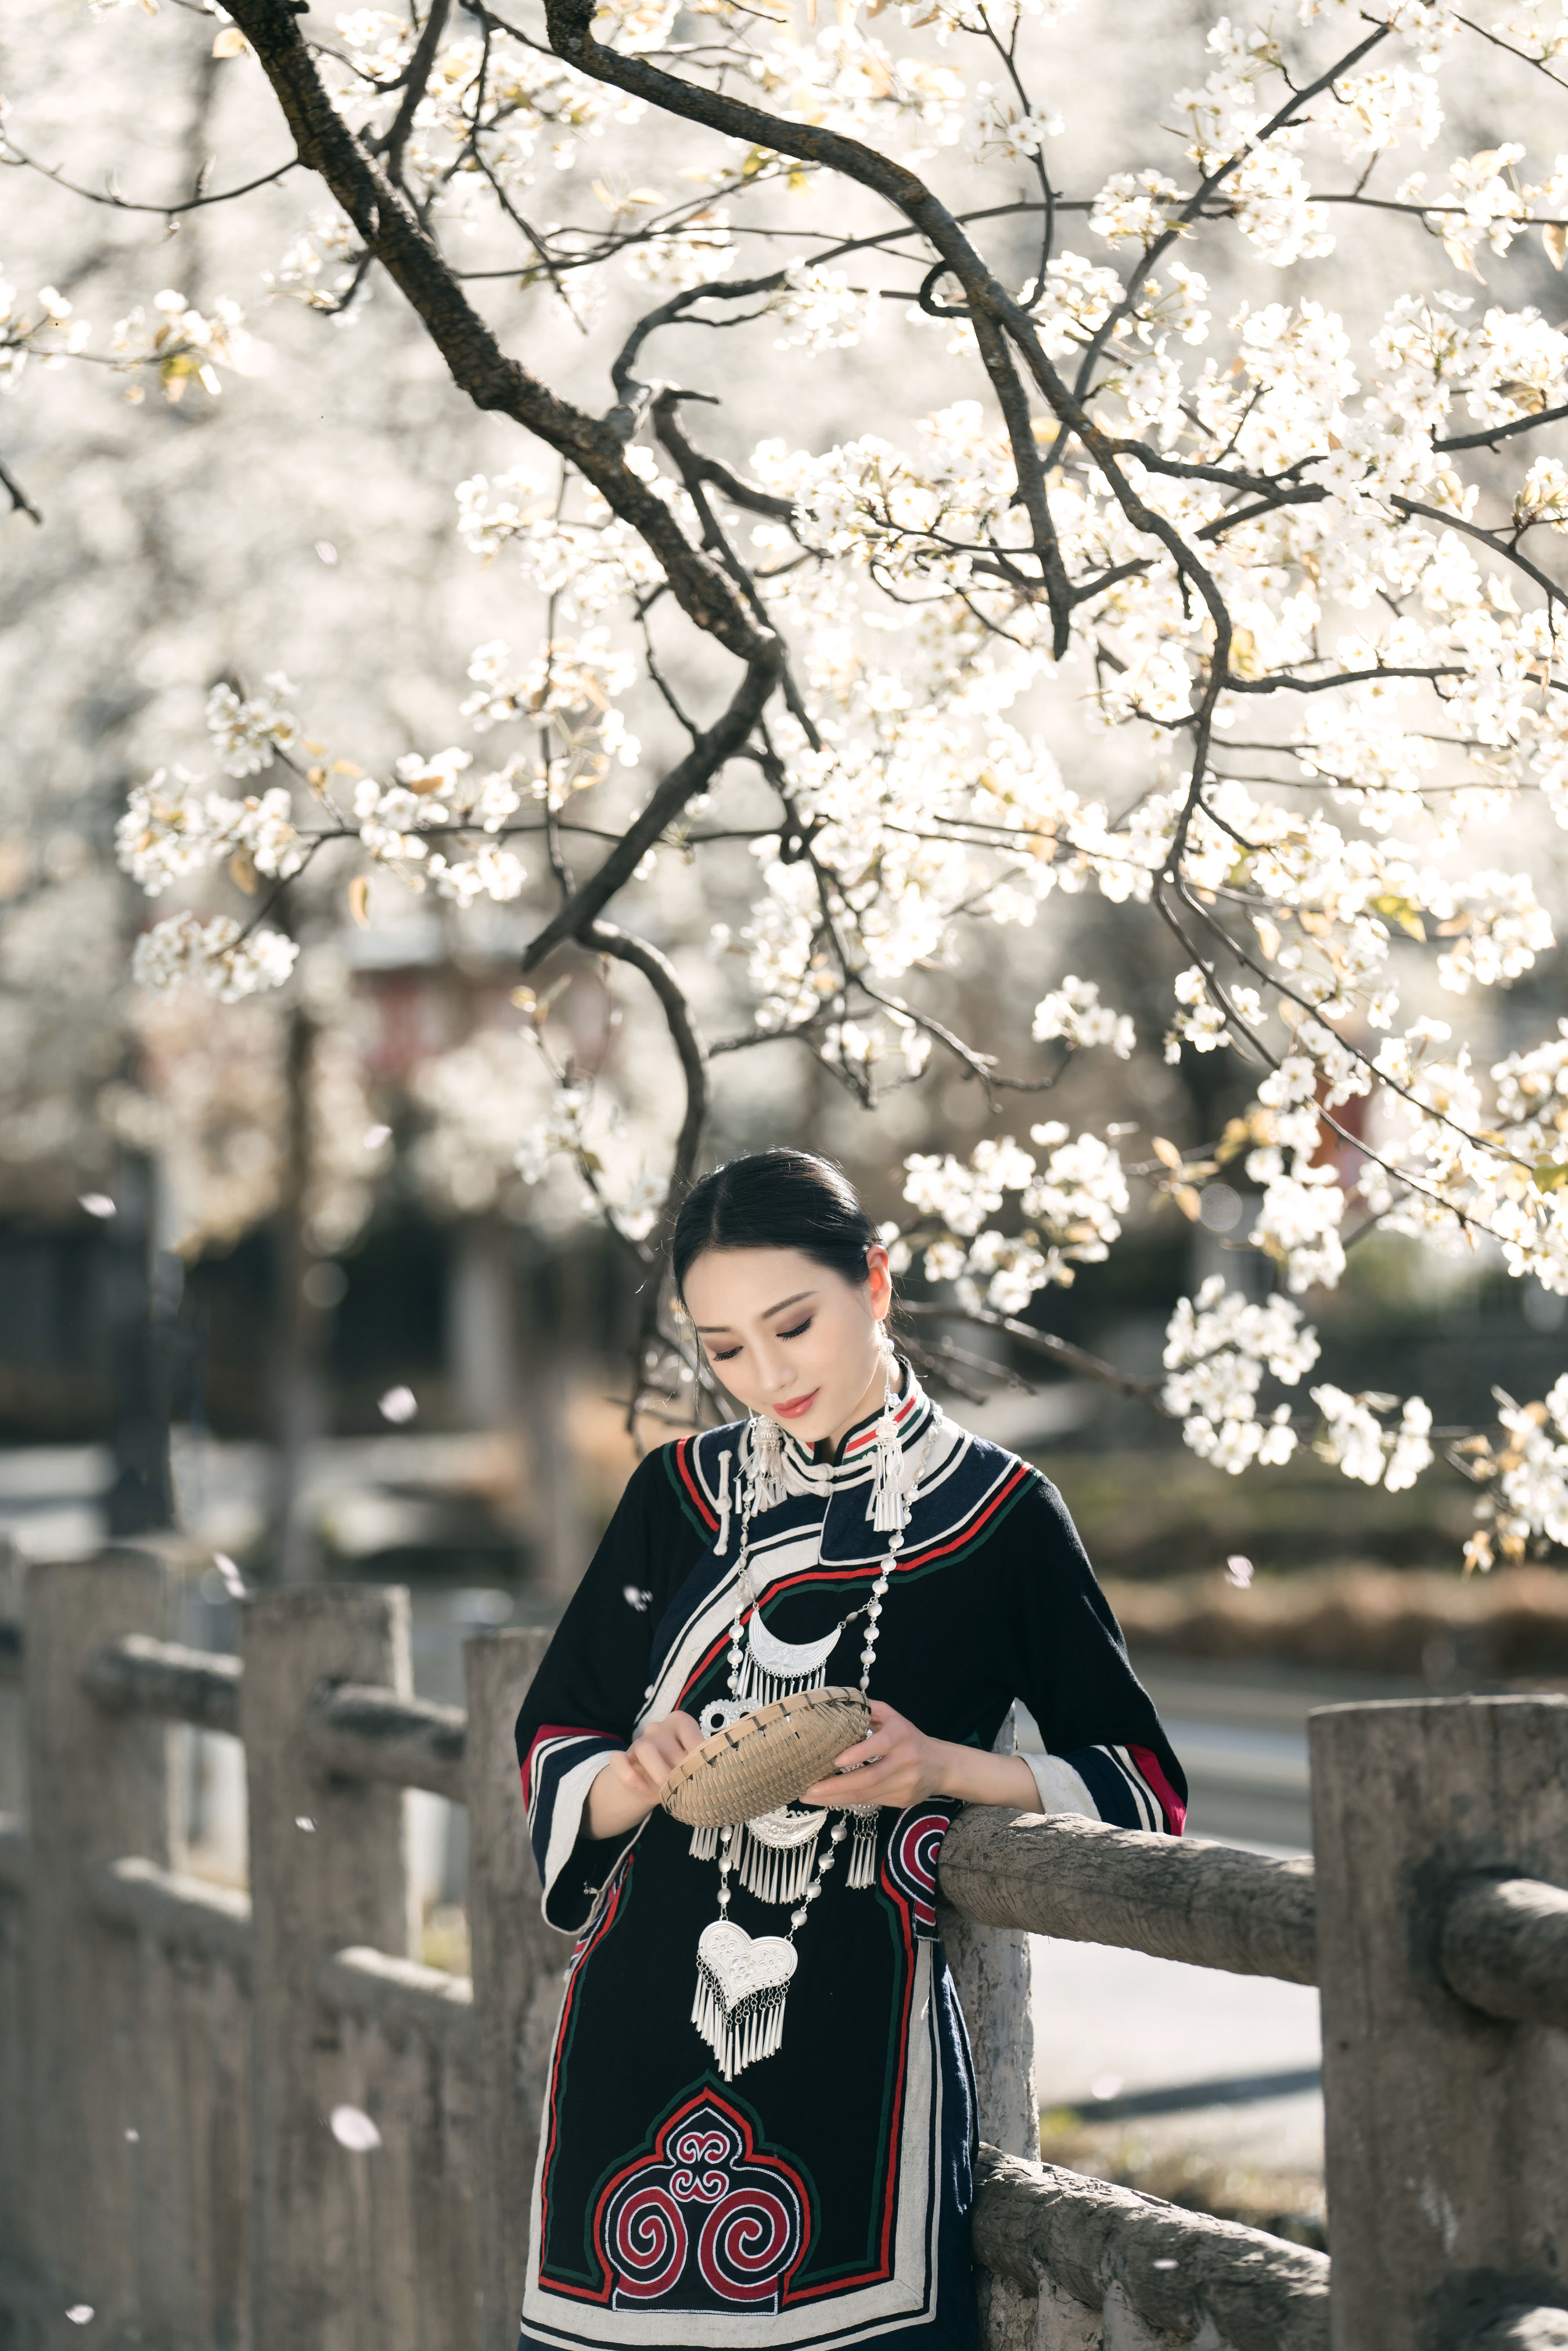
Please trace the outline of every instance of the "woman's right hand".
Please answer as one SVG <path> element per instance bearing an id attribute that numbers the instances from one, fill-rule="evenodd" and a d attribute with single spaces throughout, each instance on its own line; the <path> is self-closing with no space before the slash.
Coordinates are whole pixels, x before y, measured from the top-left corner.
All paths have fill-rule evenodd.
<path id="1" fill-rule="evenodd" d="M 612 1753 L 592 1782 L 586 1809 L 587 1834 L 597 1840 L 613 1836 L 637 1824 L 654 1808 L 665 1782 L 681 1759 L 702 1742 L 702 1734 L 695 1719 L 678 1709 L 667 1717 L 648 1726 L 628 1749 Z"/>

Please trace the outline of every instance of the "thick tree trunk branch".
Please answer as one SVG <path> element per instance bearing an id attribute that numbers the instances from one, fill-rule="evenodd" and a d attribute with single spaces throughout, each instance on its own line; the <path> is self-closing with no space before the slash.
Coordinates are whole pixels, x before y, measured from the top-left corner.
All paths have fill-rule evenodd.
<path id="1" fill-rule="evenodd" d="M 644 855 L 653 847 L 690 798 L 713 782 L 725 761 L 742 749 L 776 681 L 780 664 L 778 639 L 763 637 L 732 700 L 715 726 L 700 736 L 689 753 L 664 778 L 645 808 L 597 870 L 545 925 L 524 951 L 523 969 L 532 969 L 555 947 L 569 937 L 583 939 L 603 908 L 632 875 Z"/>
<path id="2" fill-rule="evenodd" d="M 400 192 L 334 108 L 286 0 L 237 0 L 231 13 L 256 53 L 295 137 L 299 161 L 320 176 L 373 254 L 420 316 L 459 387 L 481 408 L 505 413 L 552 446 L 598 488 L 615 513 L 639 531 L 668 575 L 672 591 L 692 622 L 743 661 L 756 662 L 771 643 L 720 568 L 685 538 L 668 507 L 626 464 L 624 444 L 598 420 L 556 395 L 521 363 L 504 353 Z"/>

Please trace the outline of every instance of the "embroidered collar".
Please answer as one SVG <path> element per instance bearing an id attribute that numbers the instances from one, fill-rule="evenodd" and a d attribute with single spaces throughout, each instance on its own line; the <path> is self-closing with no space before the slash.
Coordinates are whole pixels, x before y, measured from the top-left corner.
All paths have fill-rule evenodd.
<path id="1" fill-rule="evenodd" d="M 788 1431 L 783 1431 L 783 1461 L 786 1491 L 793 1495 L 814 1494 L 824 1497 L 870 1479 L 880 1406 L 854 1425 L 840 1446 L 837 1460 L 815 1457 L 811 1449 Z M 905 1377 L 897 1414 L 899 1442 L 905 1453 L 929 1431 L 934 1409 L 910 1365 L 900 1358 Z"/>

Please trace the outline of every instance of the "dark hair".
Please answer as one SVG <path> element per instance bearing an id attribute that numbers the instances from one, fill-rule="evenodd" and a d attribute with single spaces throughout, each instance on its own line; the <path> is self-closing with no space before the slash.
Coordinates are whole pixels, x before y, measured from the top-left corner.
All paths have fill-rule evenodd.
<path id="1" fill-rule="evenodd" d="M 694 1185 L 680 1208 L 670 1245 L 676 1292 L 683 1299 L 685 1279 L 693 1261 L 702 1251 L 763 1248 L 794 1249 L 857 1286 L 867 1280 L 867 1254 L 879 1237 L 851 1185 L 836 1165 L 815 1155 L 784 1145 L 734 1158 Z"/>

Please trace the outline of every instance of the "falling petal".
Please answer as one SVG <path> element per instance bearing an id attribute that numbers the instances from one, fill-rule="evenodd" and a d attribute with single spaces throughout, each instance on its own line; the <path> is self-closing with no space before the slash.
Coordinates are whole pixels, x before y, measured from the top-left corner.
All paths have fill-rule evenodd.
<path id="1" fill-rule="evenodd" d="M 83 2303 L 68 2307 L 65 2314 L 69 2323 L 78 2325 L 83 2325 L 90 2322 L 95 2314 L 93 2306 Z"/>
<path id="2" fill-rule="evenodd" d="M 126 2127 L 124 2134 L 125 2138 L 128 2143 L 136 2144 L 140 2143 L 140 2131 L 133 2127 Z"/>
<path id="3" fill-rule="evenodd" d="M 342 2104 L 332 2110 L 329 2123 L 333 2135 L 339 2144 L 353 2151 L 369 2152 L 379 2147 L 382 2143 L 380 2133 L 372 2119 L 359 2108 Z"/>
<path id="4" fill-rule="evenodd" d="M 1102 2101 L 1115 2097 L 1122 2089 L 1125 2077 L 1115 2074 L 1104 2074 L 1095 2078 L 1090 2084 L 1090 2093 L 1093 2099 Z"/>
<path id="5" fill-rule="evenodd" d="M 330 568 L 339 561 L 337 548 L 330 542 L 323 540 L 314 543 L 314 550 L 320 561 Z"/>
<path id="6" fill-rule="evenodd" d="M 226 1554 L 213 1553 L 213 1563 L 228 1593 L 234 1598 L 244 1597 L 245 1588 L 236 1563 Z"/>
<path id="7" fill-rule="evenodd" d="M 367 1128 L 362 1138 L 363 1147 L 369 1150 L 379 1150 L 390 1137 L 391 1130 L 389 1126 L 382 1123 L 375 1123 Z"/>
<path id="8" fill-rule="evenodd" d="M 418 1405 L 413 1392 L 408 1386 L 400 1385 L 389 1389 L 379 1398 L 379 1408 L 383 1417 L 396 1425 L 410 1421 L 417 1414 Z"/>
<path id="9" fill-rule="evenodd" d="M 1229 1556 L 1226 1562 L 1227 1580 L 1236 1588 L 1244 1590 L 1250 1588 L 1254 1575 L 1253 1563 L 1245 1555 L 1234 1554 Z"/>
<path id="10" fill-rule="evenodd" d="M 117 1206 L 112 1198 L 101 1193 L 88 1193 L 78 1196 L 78 1204 L 82 1209 L 92 1217 L 102 1219 L 111 1218 L 117 1215 Z"/>
<path id="11" fill-rule="evenodd" d="M 313 1820 L 307 1816 L 301 1815 L 296 1817 L 295 1824 L 298 1830 L 308 1833 L 314 1833 L 316 1825 Z"/>

